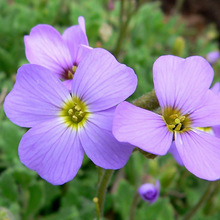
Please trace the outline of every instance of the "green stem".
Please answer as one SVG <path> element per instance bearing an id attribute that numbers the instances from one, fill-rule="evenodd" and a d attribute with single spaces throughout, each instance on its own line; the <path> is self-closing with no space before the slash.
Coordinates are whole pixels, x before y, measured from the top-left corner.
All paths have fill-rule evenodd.
<path id="1" fill-rule="evenodd" d="M 100 220 L 100 213 L 99 202 L 97 197 L 95 197 L 94 196 L 93 201 L 95 205 L 96 211 L 97 220 Z"/>
<path id="2" fill-rule="evenodd" d="M 121 47 L 126 35 L 129 23 L 132 17 L 137 11 L 139 7 L 137 7 L 133 10 L 131 9 L 130 11 L 131 5 L 129 5 L 129 11 L 126 16 L 125 12 L 125 0 L 121 0 L 120 16 L 119 20 L 120 24 L 120 31 L 118 37 L 117 42 L 113 51 L 114 56 L 117 58 L 121 50 Z M 126 17 L 126 21 L 124 18 Z"/>
<path id="3" fill-rule="evenodd" d="M 135 214 L 136 208 L 140 199 L 140 197 L 137 191 L 134 195 L 131 205 L 130 210 L 129 220 L 134 220 L 135 218 Z"/>
<path id="4" fill-rule="evenodd" d="M 213 191 L 213 189 L 214 191 L 217 185 L 218 185 L 218 181 L 213 181 L 215 182 L 210 182 L 208 185 L 207 189 L 206 190 L 200 199 L 197 203 L 183 218 L 183 220 L 188 220 L 192 218 L 201 207 L 202 207 L 206 200 L 208 200 Z"/>
<path id="5" fill-rule="evenodd" d="M 104 206 L 105 196 L 108 185 L 109 182 L 114 171 L 115 170 L 104 170 L 104 174 L 103 174 L 102 178 L 98 187 L 98 199 L 100 214 L 101 219 L 103 215 L 103 210 Z"/>

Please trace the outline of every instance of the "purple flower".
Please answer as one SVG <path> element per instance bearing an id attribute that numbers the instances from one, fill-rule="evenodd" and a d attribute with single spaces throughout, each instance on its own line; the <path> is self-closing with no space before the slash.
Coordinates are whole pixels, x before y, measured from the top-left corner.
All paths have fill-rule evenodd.
<path id="1" fill-rule="evenodd" d="M 71 83 L 72 79 L 77 67 L 85 55 L 88 51 L 88 40 L 86 35 L 85 24 L 85 20 L 81 15 L 78 19 L 79 25 L 75 25 L 70 27 L 65 30 L 62 37 L 59 32 L 50 25 L 42 24 L 36 26 L 31 30 L 30 35 L 24 36 L 25 50 L 26 56 L 28 60 L 31 64 L 37 64 L 45 67 L 49 69 L 55 73 L 59 78 L 63 80 L 68 80 L 64 83 L 71 89 Z M 84 44 L 84 47 L 80 46 Z"/>
<path id="2" fill-rule="evenodd" d="M 158 57 L 153 66 L 153 77 L 155 90 L 161 109 L 161 115 L 147 110 L 142 109 L 126 102 L 120 103 L 116 109 L 113 126 L 113 133 L 118 140 L 130 143 L 148 152 L 159 155 L 165 155 L 170 148 L 172 143 L 174 142 L 180 157 L 185 167 L 192 173 L 198 177 L 209 180 L 215 180 L 220 178 L 220 139 L 212 135 L 198 129 L 198 127 L 211 127 L 220 124 L 220 98 L 213 92 L 209 88 L 211 84 L 214 74 L 213 70 L 209 63 L 203 58 L 198 56 L 193 56 L 185 59 L 170 55 Z"/>
<path id="3" fill-rule="evenodd" d="M 209 53 L 206 55 L 206 57 L 207 61 L 211 64 L 215 64 L 218 60 L 220 58 L 220 54 L 219 51 L 213 51 Z"/>
<path id="4" fill-rule="evenodd" d="M 92 50 L 80 63 L 73 77 L 71 93 L 62 83 L 49 69 L 38 65 L 30 64 L 23 65 L 18 71 L 15 85 L 13 89 L 5 99 L 4 108 L 7 117 L 14 123 L 20 126 L 30 128 L 22 138 L 19 145 L 19 155 L 21 162 L 31 169 L 36 171 L 42 178 L 55 185 L 64 183 L 74 178 L 83 161 L 84 153 L 98 166 L 108 169 L 118 169 L 124 166 L 133 150 L 133 146 L 126 143 L 121 143 L 116 140 L 112 134 L 112 123 L 115 106 L 134 92 L 137 84 L 137 77 L 132 69 L 120 63 L 106 50 L 97 48 Z"/>
<path id="5" fill-rule="evenodd" d="M 157 199 L 159 195 L 160 189 L 160 184 L 158 180 L 156 182 L 156 186 L 154 186 L 154 185 L 150 183 L 146 183 L 140 186 L 140 189 L 139 187 L 138 191 L 141 197 L 144 201 L 148 201 L 150 204 L 154 203 Z"/>

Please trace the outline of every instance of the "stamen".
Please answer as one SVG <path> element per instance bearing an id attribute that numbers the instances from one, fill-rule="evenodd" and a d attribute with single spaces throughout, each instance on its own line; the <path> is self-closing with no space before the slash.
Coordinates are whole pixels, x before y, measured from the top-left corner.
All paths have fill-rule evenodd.
<path id="1" fill-rule="evenodd" d="M 87 105 L 77 97 L 73 96 L 72 95 L 72 99 L 66 102 L 60 112 L 60 116 L 62 117 L 64 121 L 67 126 L 70 126 L 76 129 L 77 129 L 85 124 L 90 114 L 88 111 Z"/>
<path id="2" fill-rule="evenodd" d="M 178 118 L 176 118 L 175 121 L 176 124 L 179 124 L 180 123 L 180 119 Z"/>
<path id="3" fill-rule="evenodd" d="M 182 124 L 180 123 L 178 124 L 177 125 L 174 130 L 176 131 L 180 131 L 181 130 Z"/>
<path id="4" fill-rule="evenodd" d="M 69 109 L 68 112 L 69 115 L 73 115 L 73 109 Z"/>
<path id="5" fill-rule="evenodd" d="M 76 105 L 75 108 L 76 111 L 81 111 L 81 108 L 80 107 Z"/>
<path id="6" fill-rule="evenodd" d="M 73 79 L 73 74 L 69 69 L 67 75 L 68 79 Z"/>
<path id="7" fill-rule="evenodd" d="M 170 119 L 174 119 L 178 118 L 178 114 L 174 114 L 169 116 Z"/>
<path id="8" fill-rule="evenodd" d="M 72 70 L 74 74 L 77 68 L 77 66 L 75 65 L 73 65 Z"/>
<path id="9" fill-rule="evenodd" d="M 75 123 L 76 122 L 78 121 L 78 117 L 74 115 L 73 114 L 72 119 Z"/>
<path id="10" fill-rule="evenodd" d="M 189 115 L 182 115 L 180 110 L 171 108 L 166 108 L 162 110 L 163 114 L 163 116 L 162 117 L 166 124 L 168 129 L 172 132 L 182 132 L 190 129 L 191 121 L 189 117 Z"/>

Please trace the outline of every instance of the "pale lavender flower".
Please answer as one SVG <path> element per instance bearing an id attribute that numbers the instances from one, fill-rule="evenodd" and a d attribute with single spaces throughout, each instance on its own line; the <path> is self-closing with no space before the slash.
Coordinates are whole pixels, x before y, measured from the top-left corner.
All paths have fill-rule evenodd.
<path id="1" fill-rule="evenodd" d="M 215 64 L 219 59 L 220 58 L 220 54 L 219 51 L 213 51 L 209 53 L 206 55 L 206 57 L 207 61 L 211 64 Z"/>
<path id="2" fill-rule="evenodd" d="M 64 80 L 67 87 L 71 88 L 71 82 L 76 69 L 80 62 L 83 58 L 89 51 L 87 35 L 86 36 L 85 21 L 81 15 L 78 19 L 79 24 L 70 27 L 66 29 L 62 35 L 54 28 L 50 25 L 42 24 L 36 26 L 31 30 L 30 35 L 24 36 L 25 50 L 26 56 L 28 60 L 31 64 L 37 64 L 45 67 L 49 69 L 55 73 L 60 79 Z"/>
<path id="3" fill-rule="evenodd" d="M 208 180 L 215 180 L 220 178 L 220 139 L 196 128 L 211 127 L 220 124 L 220 101 L 218 96 L 212 91 L 209 88 L 213 79 L 214 73 L 212 68 L 208 62 L 203 58 L 198 56 L 193 56 L 185 59 L 170 55 L 158 57 L 153 66 L 153 77 L 155 90 L 161 109 L 161 115 L 135 106 L 127 102 L 120 103 L 116 109 L 113 126 L 113 133 L 118 140 L 130 143 L 150 153 L 160 155 L 165 155 L 169 150 L 174 141 L 178 153 L 185 167 L 192 173 L 198 177 Z"/>
<path id="4" fill-rule="evenodd" d="M 150 205 L 151 204 L 154 203 L 158 199 L 160 191 L 160 183 L 157 179 L 156 184 L 157 185 L 154 185 L 150 183 L 146 183 L 140 186 L 140 189 L 139 187 L 138 192 L 141 197 L 144 201 L 148 201 Z"/>
<path id="5" fill-rule="evenodd" d="M 30 128 L 22 138 L 19 145 L 19 155 L 21 162 L 31 169 L 36 171 L 42 178 L 55 185 L 64 183 L 73 179 L 82 164 L 84 153 L 98 166 L 108 169 L 118 169 L 124 166 L 133 150 L 133 146 L 126 143 L 121 143 L 116 140 L 112 134 L 112 123 L 115 106 L 134 92 L 137 84 L 137 77 L 132 69 L 120 63 L 107 51 L 103 49 L 98 48 L 92 50 L 80 63 L 73 77 L 71 93 L 62 83 L 49 69 L 35 64 L 27 64 L 22 66 L 18 71 L 16 82 L 13 89 L 6 98 L 4 104 L 4 109 L 7 116 L 12 122 L 20 126 Z"/>

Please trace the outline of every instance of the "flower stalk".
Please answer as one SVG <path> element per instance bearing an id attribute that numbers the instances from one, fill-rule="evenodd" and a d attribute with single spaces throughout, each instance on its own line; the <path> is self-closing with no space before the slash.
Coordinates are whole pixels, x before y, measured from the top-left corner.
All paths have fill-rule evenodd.
<path id="1" fill-rule="evenodd" d="M 114 171 L 115 170 L 106 170 L 102 169 L 105 171 L 103 171 L 103 175 L 101 179 L 100 183 L 98 187 L 98 194 L 97 198 L 98 196 L 99 210 L 99 215 L 101 219 L 103 215 L 104 204 L 105 200 L 105 195 L 107 190 L 108 184 L 111 178 Z"/>
<path id="2" fill-rule="evenodd" d="M 202 195 L 200 199 L 190 211 L 184 216 L 183 220 L 187 220 L 191 219 L 204 204 L 209 198 L 212 194 L 212 193 L 216 188 L 217 186 L 218 188 L 218 181 L 214 181 L 209 183 L 207 188 L 203 195 Z"/>

